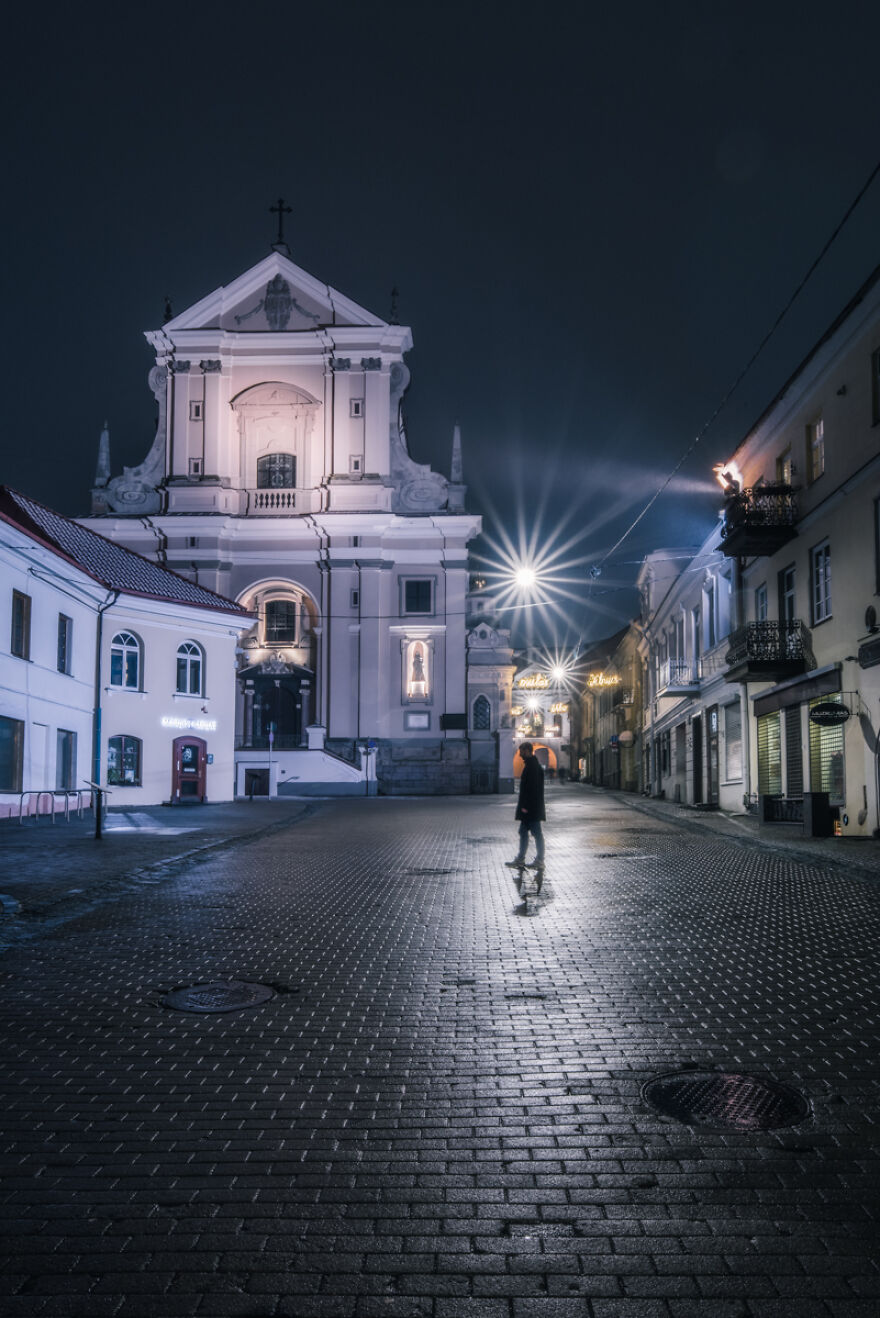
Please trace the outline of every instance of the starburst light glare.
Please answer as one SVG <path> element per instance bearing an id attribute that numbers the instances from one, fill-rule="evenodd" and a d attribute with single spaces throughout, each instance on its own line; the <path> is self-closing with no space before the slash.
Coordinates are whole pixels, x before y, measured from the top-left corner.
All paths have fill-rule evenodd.
<path id="1" fill-rule="evenodd" d="M 533 568 L 523 564 L 514 571 L 514 581 L 515 585 L 522 589 L 527 590 L 536 585 L 538 579 L 536 571 Z"/>

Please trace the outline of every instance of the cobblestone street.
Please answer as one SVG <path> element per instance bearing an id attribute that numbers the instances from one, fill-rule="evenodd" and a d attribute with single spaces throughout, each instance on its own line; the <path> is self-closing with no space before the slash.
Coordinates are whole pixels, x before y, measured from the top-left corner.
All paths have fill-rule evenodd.
<path id="1" fill-rule="evenodd" d="M 9 946 L 2 956 L 3 1251 L 0 1311 L 9 1318 L 64 1314 L 68 1318 L 245 1318 L 467 1318 L 875 1318 L 880 1310 L 880 1150 L 877 1101 L 880 1072 L 880 885 L 862 870 L 709 830 L 594 790 L 559 786 L 548 792 L 548 867 L 541 893 L 504 866 L 516 849 L 513 797 L 315 801 L 282 826 L 161 870 L 107 902 Z M 792 1126 L 756 1131 L 680 1122 L 649 1105 L 641 1087 L 659 1074 L 690 1069 L 741 1072 L 790 1084 L 809 1102 L 809 1115 Z M 174 988 L 217 980 L 269 984 L 275 994 L 263 1004 L 215 1015 L 173 1011 L 161 1001 Z M 60 825 L 44 846 L 63 845 Z"/>

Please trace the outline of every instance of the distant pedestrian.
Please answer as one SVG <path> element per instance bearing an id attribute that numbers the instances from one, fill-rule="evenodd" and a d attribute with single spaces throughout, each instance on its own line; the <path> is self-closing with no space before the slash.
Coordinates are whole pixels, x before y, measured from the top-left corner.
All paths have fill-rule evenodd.
<path id="1" fill-rule="evenodd" d="M 535 756 L 532 742 L 523 742 L 519 748 L 519 754 L 524 762 L 520 779 L 519 795 L 515 818 L 519 821 L 519 849 L 515 859 L 507 863 L 508 867 L 521 869 L 525 867 L 529 833 L 534 837 L 536 848 L 535 860 L 527 867 L 543 872 L 545 853 L 542 822 L 546 820 L 544 798 L 544 775 L 542 767 Z"/>

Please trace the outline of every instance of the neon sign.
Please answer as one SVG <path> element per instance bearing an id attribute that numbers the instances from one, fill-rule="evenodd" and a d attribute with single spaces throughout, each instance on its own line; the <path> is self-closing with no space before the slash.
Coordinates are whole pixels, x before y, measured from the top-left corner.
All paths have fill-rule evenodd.
<path id="1" fill-rule="evenodd" d="M 213 732 L 217 731 L 217 721 L 210 719 L 194 719 L 175 716 L 162 716 L 161 721 L 161 726 L 174 729 Z"/>
<path id="2" fill-rule="evenodd" d="M 552 703 L 550 712 L 553 714 L 568 714 L 569 707 L 567 702 L 557 702 L 553 704 Z"/>
<path id="3" fill-rule="evenodd" d="M 618 685 L 621 679 L 619 675 L 610 675 L 606 676 L 604 673 L 594 673 L 589 675 L 587 683 L 588 687 L 608 687 Z"/>
<path id="4" fill-rule="evenodd" d="M 521 689 L 547 689 L 550 685 L 549 679 L 546 675 L 538 673 L 525 675 L 517 679 L 516 686 Z"/>

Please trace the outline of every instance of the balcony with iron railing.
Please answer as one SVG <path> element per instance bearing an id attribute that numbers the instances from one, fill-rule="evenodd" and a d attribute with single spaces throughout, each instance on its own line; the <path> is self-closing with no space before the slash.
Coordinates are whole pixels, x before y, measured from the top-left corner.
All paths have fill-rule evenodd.
<path id="1" fill-rule="evenodd" d="M 687 696 L 699 693 L 702 671 L 701 659 L 671 659 L 663 662 L 658 669 L 657 696 Z"/>
<path id="2" fill-rule="evenodd" d="M 727 669 L 724 676 L 728 682 L 747 682 L 751 680 L 769 680 L 778 681 L 803 674 L 815 666 L 809 629 L 799 620 L 766 620 L 749 623 L 732 634 L 726 657 Z"/>
<path id="3" fill-rule="evenodd" d="M 790 486 L 781 484 L 766 484 L 745 489 L 727 497 L 722 525 L 720 547 L 722 553 L 728 557 L 761 557 L 771 555 L 796 535 L 795 525 L 796 509 L 793 491 Z"/>

